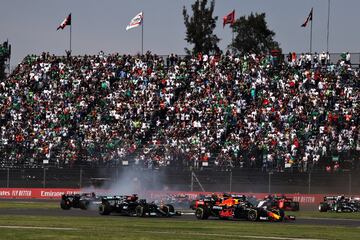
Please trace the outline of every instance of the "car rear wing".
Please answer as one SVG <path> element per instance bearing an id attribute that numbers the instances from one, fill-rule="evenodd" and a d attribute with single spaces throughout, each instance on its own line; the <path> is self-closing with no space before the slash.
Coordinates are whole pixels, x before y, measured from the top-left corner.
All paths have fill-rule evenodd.
<path id="1" fill-rule="evenodd" d="M 78 194 L 64 194 L 60 197 L 65 200 L 69 198 L 81 197 L 80 196 L 82 195 Z"/>
<path id="2" fill-rule="evenodd" d="M 112 196 L 103 196 L 100 198 L 104 201 L 116 200 L 125 201 L 134 201 L 138 200 L 138 199 L 137 195 L 116 195 Z"/>
<path id="3" fill-rule="evenodd" d="M 238 199 L 243 201 L 247 200 L 247 196 L 246 195 L 242 195 L 232 194 L 231 197 L 235 199 Z"/>
<path id="4" fill-rule="evenodd" d="M 337 199 L 339 198 L 336 196 L 324 196 L 324 201 L 338 200 Z"/>
<path id="5" fill-rule="evenodd" d="M 101 199 L 106 201 L 113 200 L 126 200 L 126 196 L 102 196 Z"/>

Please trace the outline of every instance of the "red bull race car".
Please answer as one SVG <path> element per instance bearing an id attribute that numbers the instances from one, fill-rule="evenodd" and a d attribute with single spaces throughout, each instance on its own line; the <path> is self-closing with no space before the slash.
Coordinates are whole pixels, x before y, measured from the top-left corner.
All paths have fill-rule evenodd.
<path id="1" fill-rule="evenodd" d="M 250 221 L 269 221 L 278 222 L 286 220 L 295 220 L 295 216 L 286 216 L 283 210 L 277 207 L 269 207 L 266 201 L 262 201 L 258 202 L 255 198 L 249 198 L 243 195 L 239 196 L 228 195 L 224 195 L 218 199 L 204 199 L 203 202 L 198 201 L 195 213 L 196 218 L 204 220 L 210 217 L 215 217 L 221 219 L 242 219 Z"/>

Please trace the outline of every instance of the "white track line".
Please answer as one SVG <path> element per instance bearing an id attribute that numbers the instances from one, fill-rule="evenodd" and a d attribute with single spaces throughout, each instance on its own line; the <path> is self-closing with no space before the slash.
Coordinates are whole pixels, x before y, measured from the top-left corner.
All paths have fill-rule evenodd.
<path id="1" fill-rule="evenodd" d="M 302 238 L 282 237 L 265 236 L 249 235 L 241 235 L 227 234 L 207 233 L 180 232 L 160 231 L 143 231 L 135 230 L 134 233 L 140 233 L 159 234 L 170 234 L 174 235 L 174 234 L 194 236 L 205 236 L 224 237 L 229 237 L 241 239 L 244 238 L 249 239 L 268 239 L 287 240 L 324 240 L 322 239 L 306 238 Z"/>
<path id="2" fill-rule="evenodd" d="M 184 212 L 186 213 L 182 213 L 182 215 L 195 215 L 195 213 L 188 213 Z"/>
<path id="3" fill-rule="evenodd" d="M 46 227 L 30 226 L 14 226 L 0 225 L 0 228 L 11 229 L 31 229 L 48 230 L 62 230 L 66 231 L 73 230 L 77 230 L 79 229 L 73 228 L 68 228 L 52 227 Z"/>

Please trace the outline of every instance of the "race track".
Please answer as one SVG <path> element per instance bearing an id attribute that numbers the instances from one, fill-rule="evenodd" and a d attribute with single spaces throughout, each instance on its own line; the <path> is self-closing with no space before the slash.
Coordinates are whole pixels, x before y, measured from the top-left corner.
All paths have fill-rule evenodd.
<path id="1" fill-rule="evenodd" d="M 17 215 L 40 216 L 58 216 L 67 217 L 65 216 L 74 217 L 85 217 L 104 218 L 108 217 L 115 218 L 129 218 L 129 216 L 120 216 L 115 214 L 108 216 L 102 216 L 95 210 L 82 210 L 78 209 L 64 210 L 60 209 L 0 209 L 0 215 Z M 360 219 L 340 219 L 318 218 L 302 218 L 298 217 L 295 221 L 291 221 L 279 223 L 268 223 L 271 224 L 289 224 L 316 225 L 337 226 L 356 227 L 360 228 Z M 198 221 L 192 213 L 191 210 L 186 210 L 186 212 L 183 216 L 179 216 L 170 218 L 156 218 L 159 219 L 178 221 Z M 219 220 L 215 218 L 211 218 L 207 221 L 225 221 L 223 220 Z M 241 222 L 244 220 L 227 220 L 230 221 L 237 222 Z M 146 217 L 150 221 L 154 217 Z"/>

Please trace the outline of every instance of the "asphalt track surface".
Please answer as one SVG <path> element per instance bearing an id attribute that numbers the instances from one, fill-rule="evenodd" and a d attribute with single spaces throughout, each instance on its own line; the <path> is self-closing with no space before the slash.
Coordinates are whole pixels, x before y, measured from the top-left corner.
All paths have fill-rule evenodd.
<path id="1" fill-rule="evenodd" d="M 82 210 L 78 209 L 64 210 L 60 209 L 57 209 L 0 209 L 0 215 L 16 215 L 39 216 L 47 216 L 78 217 L 111 218 L 129 218 L 129 216 L 121 216 L 116 214 L 112 214 L 108 216 L 102 216 L 95 210 Z M 360 219 L 338 219 L 316 218 L 298 218 L 294 221 L 289 221 L 278 223 L 268 223 L 271 224 L 289 224 L 312 225 L 340 226 L 351 227 L 355 227 L 360 228 Z M 186 210 L 186 215 L 171 217 L 172 218 L 159 217 L 155 218 L 159 219 L 178 221 L 202 221 L 196 219 L 194 215 L 191 215 L 191 210 Z M 206 221 L 225 221 L 214 218 L 210 218 Z M 227 220 L 230 221 L 235 221 L 242 222 L 245 220 Z M 155 217 L 145 217 L 150 220 Z"/>

